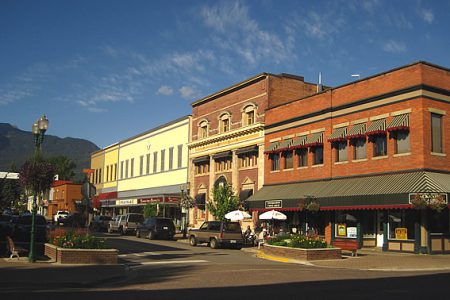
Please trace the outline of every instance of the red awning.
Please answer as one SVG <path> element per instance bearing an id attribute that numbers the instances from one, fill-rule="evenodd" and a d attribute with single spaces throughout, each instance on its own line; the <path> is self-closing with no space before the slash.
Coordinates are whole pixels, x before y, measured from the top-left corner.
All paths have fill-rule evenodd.
<path id="1" fill-rule="evenodd" d="M 100 200 L 104 200 L 108 199 L 117 198 L 117 192 L 110 192 L 106 193 L 100 193 L 102 194 L 98 195 L 98 199 Z"/>
<path id="2" fill-rule="evenodd" d="M 92 207 L 96 209 L 100 209 L 101 207 L 101 203 L 99 197 L 100 196 L 94 196 L 92 199 Z"/>

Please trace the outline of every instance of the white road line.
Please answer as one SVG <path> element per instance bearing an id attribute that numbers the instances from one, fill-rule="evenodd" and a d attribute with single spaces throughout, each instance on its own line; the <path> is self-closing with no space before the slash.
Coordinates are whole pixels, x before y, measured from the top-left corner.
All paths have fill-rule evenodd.
<path id="1" fill-rule="evenodd" d="M 121 254 L 117 256 L 119 257 L 136 256 L 140 257 L 149 256 L 157 256 L 162 255 L 162 253 L 152 252 L 143 252 L 139 253 L 135 253 Z"/>
<path id="2" fill-rule="evenodd" d="M 170 264 L 181 264 L 198 263 L 206 263 L 210 261 L 204 260 L 184 260 L 182 261 L 161 261 L 145 262 L 139 263 L 142 265 L 153 265 Z"/>

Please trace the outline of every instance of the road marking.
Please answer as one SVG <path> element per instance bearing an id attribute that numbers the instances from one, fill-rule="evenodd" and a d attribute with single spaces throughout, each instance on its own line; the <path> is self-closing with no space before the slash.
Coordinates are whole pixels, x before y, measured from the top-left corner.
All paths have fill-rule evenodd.
<path id="1" fill-rule="evenodd" d="M 139 263 L 142 265 L 153 265 L 170 264 L 182 264 L 199 263 L 206 263 L 210 261 L 204 260 L 185 260 L 181 261 L 162 261 L 144 262 Z"/>
<path id="2" fill-rule="evenodd" d="M 143 252 L 139 253 L 133 253 L 121 254 L 117 256 L 119 257 L 136 256 L 140 257 L 149 256 L 157 256 L 162 255 L 162 253 L 152 252 Z"/>

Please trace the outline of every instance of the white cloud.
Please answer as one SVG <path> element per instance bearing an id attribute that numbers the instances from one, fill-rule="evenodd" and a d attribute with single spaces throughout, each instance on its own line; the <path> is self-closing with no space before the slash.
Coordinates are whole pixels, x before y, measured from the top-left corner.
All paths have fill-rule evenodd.
<path id="1" fill-rule="evenodd" d="M 173 89 L 169 86 L 164 86 L 166 85 L 162 86 L 158 89 L 157 94 L 159 94 L 163 95 L 168 96 L 173 94 Z"/>
<path id="2" fill-rule="evenodd" d="M 179 93 L 180 92 L 182 98 L 187 99 L 192 99 L 196 94 L 193 88 L 188 86 L 184 86 L 179 89 Z"/>
<path id="3" fill-rule="evenodd" d="M 419 12 L 419 16 L 426 22 L 430 24 L 434 21 L 434 15 L 432 11 L 428 9 L 420 9 Z"/>
<path id="4" fill-rule="evenodd" d="M 390 40 L 383 45 L 383 50 L 387 52 L 394 53 L 402 53 L 407 51 L 406 45 L 403 43 L 398 41 L 392 40 Z"/>

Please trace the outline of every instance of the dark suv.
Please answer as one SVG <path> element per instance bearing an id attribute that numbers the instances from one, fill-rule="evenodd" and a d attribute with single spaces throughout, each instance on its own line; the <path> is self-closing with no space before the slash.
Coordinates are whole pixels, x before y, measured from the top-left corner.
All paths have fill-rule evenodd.
<path id="1" fill-rule="evenodd" d="M 224 246 L 233 247 L 231 248 L 241 249 L 244 243 L 241 227 L 239 222 L 211 221 L 207 221 L 202 224 L 199 229 L 189 229 L 189 241 L 191 246 L 195 246 L 199 243 L 208 243 L 211 248 L 215 249 Z"/>
<path id="2" fill-rule="evenodd" d="M 174 238 L 175 232 L 175 227 L 174 223 L 171 218 L 155 217 L 150 217 L 145 220 L 142 224 L 138 225 L 136 232 L 136 237 L 140 238 L 141 237 L 148 237 L 149 239 L 162 238 L 170 240 Z"/>

